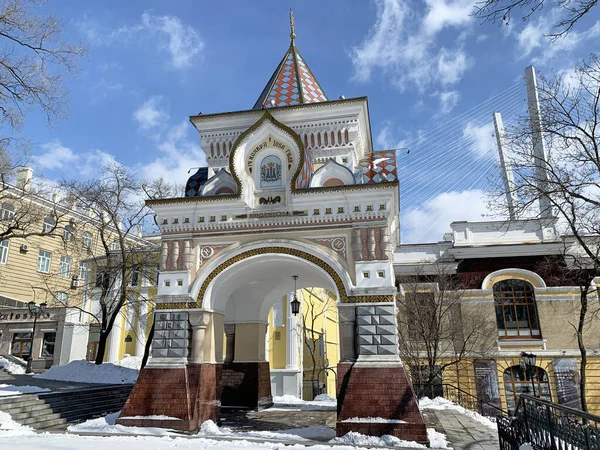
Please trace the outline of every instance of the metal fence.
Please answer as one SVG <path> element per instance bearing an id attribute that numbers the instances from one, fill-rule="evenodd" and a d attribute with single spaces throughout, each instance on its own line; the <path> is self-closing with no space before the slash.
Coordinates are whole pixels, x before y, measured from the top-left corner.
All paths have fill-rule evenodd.
<path id="1" fill-rule="evenodd" d="M 507 415 L 497 418 L 500 450 L 518 450 L 522 444 L 528 443 L 536 450 L 600 450 L 600 417 L 534 397 L 529 395 L 521 394 L 513 416 Z"/>

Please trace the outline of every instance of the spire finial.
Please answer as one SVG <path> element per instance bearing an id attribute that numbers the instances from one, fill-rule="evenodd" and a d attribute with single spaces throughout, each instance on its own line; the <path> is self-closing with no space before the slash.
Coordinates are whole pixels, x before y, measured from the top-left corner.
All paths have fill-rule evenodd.
<path id="1" fill-rule="evenodd" d="M 290 27 L 291 31 L 290 36 L 292 43 L 293 44 L 294 44 L 294 40 L 296 36 L 295 31 L 295 23 L 292 9 L 290 9 L 289 18 L 290 16 Z"/>

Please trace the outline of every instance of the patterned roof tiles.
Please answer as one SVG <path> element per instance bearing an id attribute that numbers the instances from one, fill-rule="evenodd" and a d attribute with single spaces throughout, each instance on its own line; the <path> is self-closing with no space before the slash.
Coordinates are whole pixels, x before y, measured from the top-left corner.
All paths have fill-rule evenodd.
<path id="1" fill-rule="evenodd" d="M 303 59 L 292 41 L 292 43 L 256 102 L 253 109 L 261 109 L 273 106 L 278 107 L 327 101 L 327 97 L 308 66 Z"/>

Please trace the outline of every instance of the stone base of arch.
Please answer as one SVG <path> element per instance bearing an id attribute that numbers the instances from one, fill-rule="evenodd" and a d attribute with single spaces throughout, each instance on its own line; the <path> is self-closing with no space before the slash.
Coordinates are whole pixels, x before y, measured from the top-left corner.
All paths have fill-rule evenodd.
<path id="1" fill-rule="evenodd" d="M 406 371 L 402 364 L 382 364 L 364 365 L 360 363 L 346 362 L 340 362 L 337 367 L 337 390 L 338 412 L 336 427 L 336 436 L 342 436 L 352 431 L 367 435 L 375 436 L 392 435 L 400 439 L 413 441 L 428 444 L 426 426 L 413 390 L 412 384 Z M 400 420 L 406 423 L 386 423 L 360 422 L 360 418 L 375 418 Z M 350 422 L 345 420 L 359 418 L 359 420 Z"/>
<path id="2" fill-rule="evenodd" d="M 140 372 L 139 376 L 117 421 L 118 424 L 129 426 L 169 428 L 183 431 L 193 431 L 198 430 L 201 424 L 207 420 L 220 421 L 222 364 L 204 364 L 188 364 L 184 367 L 170 368 L 162 368 L 146 367 Z M 172 419 L 152 419 L 147 416 L 166 416 Z"/>

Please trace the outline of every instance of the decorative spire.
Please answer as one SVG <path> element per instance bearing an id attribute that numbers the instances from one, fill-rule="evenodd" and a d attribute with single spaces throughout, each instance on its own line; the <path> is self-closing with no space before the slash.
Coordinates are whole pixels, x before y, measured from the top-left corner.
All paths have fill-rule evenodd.
<path id="1" fill-rule="evenodd" d="M 295 23 L 292 9 L 291 8 L 289 14 L 290 24 L 290 28 L 291 32 L 290 35 L 291 41 L 291 45 L 295 45 L 295 43 L 294 41 L 296 36 L 295 31 Z"/>
<path id="2" fill-rule="evenodd" d="M 313 74 L 295 46 L 295 22 L 293 12 L 290 8 L 290 32 L 291 43 L 287 51 L 256 102 L 253 109 L 261 109 L 273 107 L 281 107 L 302 104 L 328 101 L 327 97 Z"/>

